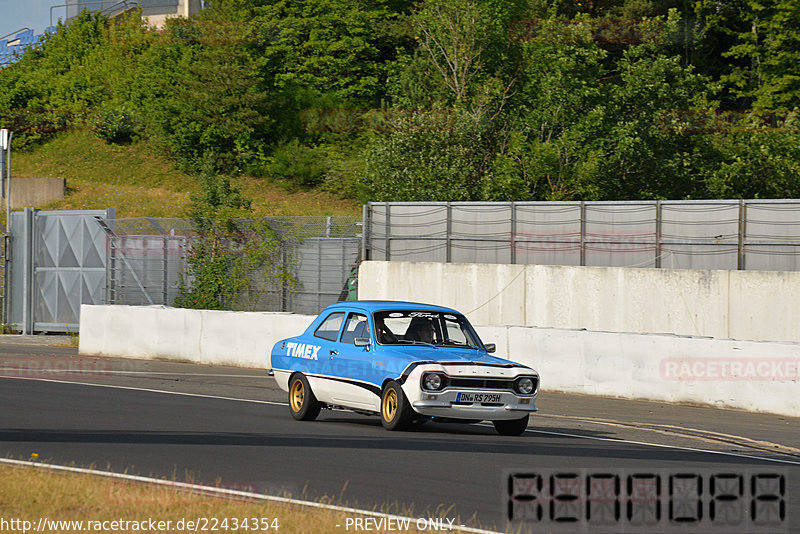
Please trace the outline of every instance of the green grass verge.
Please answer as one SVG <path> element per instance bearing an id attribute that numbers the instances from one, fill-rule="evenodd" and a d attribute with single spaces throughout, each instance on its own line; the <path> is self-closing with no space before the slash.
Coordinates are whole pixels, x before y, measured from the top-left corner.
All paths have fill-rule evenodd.
<path id="1" fill-rule="evenodd" d="M 241 534 L 256 532 L 270 532 L 299 534 L 340 533 L 355 530 L 353 521 L 357 517 L 364 521 L 365 516 L 351 512 L 269 501 L 245 501 L 219 497 L 211 497 L 174 488 L 122 481 L 84 474 L 57 472 L 37 468 L 0 465 L 0 509 L 3 520 L 17 522 L 6 526 L 12 531 L 22 532 L 26 520 L 31 532 L 42 524 L 38 533 L 118 532 L 147 533 L 149 520 L 162 523 L 159 532 L 237 532 Z M 397 528 L 379 528 L 387 523 L 374 523 L 372 517 L 370 532 L 396 532 Z M 83 521 L 82 528 L 64 522 Z M 408 533 L 418 532 L 412 520 Z M 332 504 L 337 500 L 331 497 L 320 502 Z M 87 528 L 99 521 L 102 529 Z M 187 521 L 194 522 L 193 529 Z M 351 527 L 347 528 L 348 517 Z"/>

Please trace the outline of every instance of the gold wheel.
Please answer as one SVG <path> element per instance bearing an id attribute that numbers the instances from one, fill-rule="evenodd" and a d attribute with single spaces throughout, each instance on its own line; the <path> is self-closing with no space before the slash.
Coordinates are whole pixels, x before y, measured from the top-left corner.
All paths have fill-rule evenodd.
<path id="1" fill-rule="evenodd" d="M 382 414 L 385 421 L 389 422 L 393 421 L 397 413 L 397 409 L 398 399 L 396 389 L 390 388 L 385 391 L 382 409 Z"/>
<path id="2" fill-rule="evenodd" d="M 290 402 L 291 408 L 295 413 L 300 412 L 303 407 L 304 400 L 305 394 L 305 389 L 302 380 L 296 379 L 293 383 L 291 387 L 290 394 Z"/>
<path id="3" fill-rule="evenodd" d="M 315 420 L 323 406 L 316 398 L 306 378 L 301 373 L 296 373 L 290 380 L 289 392 L 288 392 L 290 411 L 293 418 L 297 420 L 306 421 Z"/>

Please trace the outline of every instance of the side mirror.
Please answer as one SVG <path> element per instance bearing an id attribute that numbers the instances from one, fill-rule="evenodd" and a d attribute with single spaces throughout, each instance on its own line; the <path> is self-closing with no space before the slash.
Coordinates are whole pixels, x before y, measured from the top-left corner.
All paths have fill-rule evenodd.
<path id="1" fill-rule="evenodd" d="M 495 353 L 496 351 L 496 344 L 492 343 L 486 343 L 485 346 L 487 353 Z"/>
<path id="2" fill-rule="evenodd" d="M 354 339 L 354 345 L 357 346 L 369 346 L 371 342 L 369 337 L 357 337 L 355 338 Z"/>

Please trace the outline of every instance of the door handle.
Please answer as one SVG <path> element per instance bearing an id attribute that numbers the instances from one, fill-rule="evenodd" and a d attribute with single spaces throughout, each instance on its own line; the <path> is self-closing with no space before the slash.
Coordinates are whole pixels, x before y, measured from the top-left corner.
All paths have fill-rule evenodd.
<path id="1" fill-rule="evenodd" d="M 330 350 L 329 353 L 332 355 L 338 355 L 338 351 L 334 350 Z"/>

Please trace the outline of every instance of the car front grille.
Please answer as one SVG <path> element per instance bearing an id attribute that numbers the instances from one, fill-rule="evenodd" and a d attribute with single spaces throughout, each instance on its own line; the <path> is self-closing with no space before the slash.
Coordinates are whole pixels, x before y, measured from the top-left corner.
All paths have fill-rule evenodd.
<path id="1" fill-rule="evenodd" d="M 452 388 L 467 389 L 494 390 L 507 390 L 514 391 L 514 379 L 473 378 L 459 377 L 450 377 L 448 386 Z M 534 392 L 538 387 L 538 377 L 531 377 L 534 382 Z"/>

